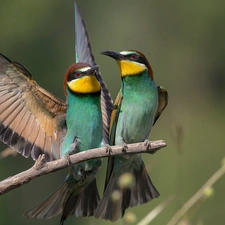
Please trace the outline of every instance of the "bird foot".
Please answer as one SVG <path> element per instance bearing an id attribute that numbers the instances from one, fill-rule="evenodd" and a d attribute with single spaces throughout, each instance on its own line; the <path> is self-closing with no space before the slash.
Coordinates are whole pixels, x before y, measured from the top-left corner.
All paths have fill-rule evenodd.
<path id="1" fill-rule="evenodd" d="M 77 149 L 79 144 L 79 139 L 76 137 L 75 137 L 73 142 L 70 146 L 70 148 L 68 152 L 69 156 L 70 155 L 77 153 Z"/>
<path id="2" fill-rule="evenodd" d="M 43 154 L 41 155 L 39 155 L 39 156 L 35 163 L 33 167 L 37 170 L 40 170 L 46 162 L 45 159 L 45 155 Z"/>
<path id="3" fill-rule="evenodd" d="M 110 145 L 109 144 L 105 144 L 104 146 L 106 150 L 106 153 L 110 155 L 112 153 L 112 149 Z"/>
<path id="4" fill-rule="evenodd" d="M 122 147 L 122 152 L 125 153 L 127 152 L 128 148 L 127 144 L 126 143 L 122 141 L 121 143 Z"/>
<path id="5" fill-rule="evenodd" d="M 147 139 L 145 139 L 144 144 L 145 145 L 147 150 L 150 150 L 151 148 L 151 142 Z"/>
<path id="6" fill-rule="evenodd" d="M 71 166 L 70 156 L 71 155 L 67 152 L 64 157 L 65 157 L 65 158 L 67 161 L 68 166 Z"/>
<path id="7" fill-rule="evenodd" d="M 144 144 L 146 146 L 146 150 L 149 151 L 150 154 L 153 154 L 157 151 L 152 150 L 151 147 L 151 142 L 147 139 L 145 139 Z"/>

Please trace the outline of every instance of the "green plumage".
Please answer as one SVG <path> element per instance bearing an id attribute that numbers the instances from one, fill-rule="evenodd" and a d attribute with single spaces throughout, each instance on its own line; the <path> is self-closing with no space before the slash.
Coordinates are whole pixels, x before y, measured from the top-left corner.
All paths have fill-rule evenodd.
<path id="1" fill-rule="evenodd" d="M 50 197 L 37 206 L 26 213 L 25 216 L 32 218 L 49 218 L 61 214 L 61 225 L 64 221 L 69 215 L 84 216 L 89 216 L 93 215 L 99 201 L 99 196 L 95 178 L 99 168 L 101 165 L 101 159 L 90 160 L 70 166 L 69 173 L 64 182 Z M 61 157 L 63 157 L 90 149 L 100 147 L 102 142 L 102 119 L 100 97 L 101 92 L 86 94 L 73 93 L 67 85 L 66 89 L 67 95 L 67 103 L 68 105 L 66 115 L 66 123 L 67 133 L 62 141 L 61 152 Z M 75 68 L 81 64 L 78 63 L 71 67 L 68 73 L 73 75 L 67 76 L 66 76 L 70 83 L 71 76 L 75 79 L 82 79 L 82 76 L 91 76 L 86 74 L 86 72 L 79 71 Z M 94 73 L 94 67 L 92 67 L 89 73 Z"/>
<path id="2" fill-rule="evenodd" d="M 135 51 L 125 51 L 118 53 L 110 51 L 106 51 L 102 53 L 116 59 L 120 66 L 122 81 L 121 89 L 114 104 L 114 110 L 111 119 L 110 145 L 124 145 L 124 151 L 126 148 L 126 144 L 141 142 L 148 139 L 152 126 L 158 118 L 164 108 L 166 107 L 167 103 L 159 102 L 159 89 L 161 92 L 161 89 L 157 87 L 153 79 L 152 70 L 146 58 L 142 53 Z M 146 170 L 140 154 L 123 154 L 125 155 L 114 157 L 110 157 L 108 161 L 104 193 L 102 198 L 95 213 L 96 218 L 100 217 L 106 220 L 116 221 L 123 216 L 127 208 L 135 206 L 139 204 L 143 204 L 159 196 L 158 192 L 151 181 Z M 121 176 L 122 175 L 129 173 L 133 175 L 133 184 L 131 183 L 129 187 L 122 187 L 119 181 Z M 114 201 L 111 194 L 116 191 L 120 194 L 120 198 Z M 141 71 L 135 74 L 132 70 L 132 68 L 136 69 Z M 120 60 L 127 63 L 122 64 Z"/>
<path id="3" fill-rule="evenodd" d="M 155 114 L 158 106 L 158 95 L 157 88 L 154 81 L 152 81 L 148 74 L 146 70 L 143 74 L 134 76 L 127 76 L 123 78 L 122 85 L 122 92 L 123 100 L 121 105 L 116 128 L 115 138 L 114 145 L 119 145 L 123 141 L 126 143 L 133 143 L 143 141 L 148 138 L 154 119 Z"/>
<path id="4" fill-rule="evenodd" d="M 90 94 L 76 94 L 72 92 L 67 88 L 68 98 L 68 103 L 69 107 L 68 107 L 66 116 L 67 132 L 65 139 L 62 146 L 62 156 L 64 157 L 67 152 L 68 154 L 68 149 L 73 150 L 71 145 L 74 141 L 74 138 L 78 139 L 79 145 L 76 152 L 80 152 L 91 148 L 95 148 L 99 147 L 99 144 L 102 140 L 102 121 L 100 101 L 100 93 Z"/>
<path id="5" fill-rule="evenodd" d="M 67 88 L 69 106 L 67 112 L 66 118 L 67 130 L 67 134 L 63 142 L 62 149 L 62 157 L 65 157 L 66 154 L 72 154 L 84 151 L 86 150 L 100 147 L 102 139 L 102 120 L 100 102 L 100 92 L 96 94 L 76 94 L 72 92 Z M 73 190 L 76 183 L 83 182 L 82 188 L 86 187 L 95 177 L 101 164 L 101 159 L 94 159 L 71 166 L 72 170 L 73 180 L 70 177 L 69 188 Z"/>

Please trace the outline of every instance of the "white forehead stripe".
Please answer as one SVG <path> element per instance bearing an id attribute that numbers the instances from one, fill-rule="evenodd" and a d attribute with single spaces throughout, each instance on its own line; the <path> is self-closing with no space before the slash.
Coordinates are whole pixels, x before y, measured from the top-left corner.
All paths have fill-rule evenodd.
<path id="1" fill-rule="evenodd" d="M 127 51 L 121 51 L 120 54 L 123 55 L 127 55 L 135 52 Z"/>
<path id="2" fill-rule="evenodd" d="M 92 68 L 90 67 L 85 67 L 77 70 L 80 70 L 78 71 L 84 72 Z"/>

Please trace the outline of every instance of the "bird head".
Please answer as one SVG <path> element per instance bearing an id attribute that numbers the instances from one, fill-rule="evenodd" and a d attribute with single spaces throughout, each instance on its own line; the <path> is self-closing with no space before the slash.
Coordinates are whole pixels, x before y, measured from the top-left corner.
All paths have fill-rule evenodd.
<path id="1" fill-rule="evenodd" d="M 153 72 L 151 67 L 147 59 L 144 54 L 138 51 L 134 50 L 130 50 L 128 51 L 122 51 L 118 53 L 117 52 L 109 51 L 105 51 L 101 52 L 101 54 L 109 56 L 115 59 L 117 62 L 120 69 L 121 75 L 121 77 L 136 75 L 143 73 L 144 71 L 148 71 L 148 73 L 152 80 L 153 80 Z"/>
<path id="2" fill-rule="evenodd" d="M 68 69 L 65 76 L 64 81 L 64 86 L 65 94 L 67 95 L 66 91 L 67 87 L 71 91 L 78 94 L 88 94 L 100 92 L 101 88 L 101 86 L 99 82 L 96 77 L 96 70 L 97 72 L 99 66 L 97 65 L 92 66 L 86 63 L 73 63 Z"/>

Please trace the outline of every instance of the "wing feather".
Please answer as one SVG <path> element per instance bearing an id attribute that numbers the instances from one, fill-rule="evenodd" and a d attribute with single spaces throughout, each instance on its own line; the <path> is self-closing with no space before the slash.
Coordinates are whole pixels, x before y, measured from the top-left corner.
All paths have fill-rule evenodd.
<path id="1" fill-rule="evenodd" d="M 109 135 L 110 145 L 115 145 L 115 142 L 116 128 L 119 116 L 121 106 L 123 98 L 122 91 L 120 90 L 118 94 L 114 103 L 114 104 L 111 116 L 110 122 L 110 126 Z M 114 161 L 114 157 L 109 157 L 108 160 L 106 176 L 105 185 L 105 190 L 106 188 L 108 183 L 111 176 L 111 174 L 113 170 Z"/>
<path id="2" fill-rule="evenodd" d="M 83 21 L 82 16 L 80 10 L 77 5 L 75 1 L 74 0 L 75 21 L 75 35 L 76 43 L 75 48 L 76 58 L 76 62 L 82 62 L 87 63 L 91 65 L 96 65 L 95 59 L 94 57 L 89 39 L 89 37 L 84 20 Z M 96 75 L 96 76 L 101 85 L 101 104 L 103 123 L 103 139 L 105 143 L 109 143 L 109 126 L 111 113 L 113 108 L 113 104 L 111 96 L 104 81 L 103 80 L 102 76 L 99 71 Z"/>
<path id="3" fill-rule="evenodd" d="M 19 105 L 18 102 L 14 102 L 9 108 L 8 110 L 3 112 L 2 114 L 2 118 L 4 118 L 4 124 L 7 124 L 8 128 L 7 126 L 4 133 L 2 136 L 3 141 L 6 142 L 9 140 L 10 140 L 12 134 L 12 130 L 8 127 L 13 123 L 14 116 L 13 118 L 12 113 L 16 111 L 17 112 L 19 108 L 18 109 Z M 9 113 L 9 117 L 8 115 Z"/>
<path id="4" fill-rule="evenodd" d="M 36 143 L 36 139 L 37 139 L 40 128 L 39 126 L 34 126 L 32 131 L 28 138 L 28 142 L 31 143 Z"/>
<path id="5" fill-rule="evenodd" d="M 120 110 L 122 102 L 123 97 L 121 89 L 118 94 L 114 103 L 114 104 L 110 120 L 110 131 L 109 129 L 110 137 L 110 145 L 114 145 L 115 143 L 115 136 L 116 128 L 118 120 Z"/>
<path id="6" fill-rule="evenodd" d="M 155 117 L 153 125 L 154 125 L 160 116 L 161 114 L 167 106 L 168 104 L 168 91 L 161 86 L 156 87 L 158 88 L 158 107 Z"/>
<path id="7" fill-rule="evenodd" d="M 13 146 L 16 145 L 17 141 L 19 137 L 19 135 L 17 131 L 19 127 L 20 129 L 20 123 L 26 112 L 26 110 L 22 104 L 22 110 L 18 112 L 18 114 L 15 119 L 12 125 L 11 126 L 11 127 L 15 127 L 16 128 L 12 131 L 12 135 L 11 140 L 8 144 L 9 146 Z"/>
<path id="8" fill-rule="evenodd" d="M 60 146 L 61 142 L 60 137 L 64 135 L 65 131 L 64 127 L 58 124 L 65 124 L 60 120 L 65 120 L 66 103 L 53 95 L 42 88 L 33 80 L 31 75 L 28 70 L 19 63 L 10 61 L 8 58 L 0 54 L 0 140 L 7 144 L 26 157 L 30 156 L 35 160 L 40 156 L 38 155 L 45 153 L 47 160 L 53 160 L 60 157 Z"/>

